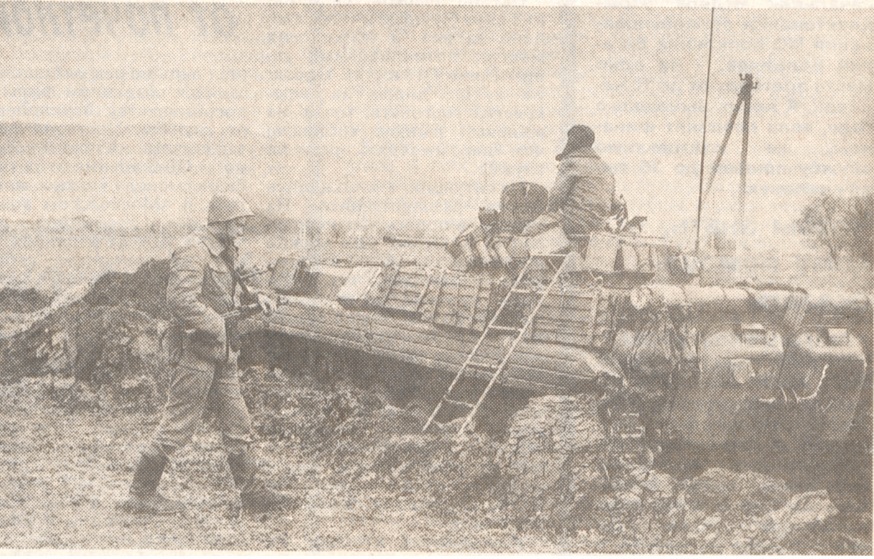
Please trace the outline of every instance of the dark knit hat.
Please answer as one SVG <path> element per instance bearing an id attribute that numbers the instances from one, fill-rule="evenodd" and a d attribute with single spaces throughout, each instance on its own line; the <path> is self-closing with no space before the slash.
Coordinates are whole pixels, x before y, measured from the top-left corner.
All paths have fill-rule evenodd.
<path id="1" fill-rule="evenodd" d="M 567 143 L 563 151 L 556 156 L 556 160 L 560 161 L 569 154 L 582 148 L 591 148 L 594 142 L 595 136 L 593 131 L 587 125 L 575 125 L 569 129 Z"/>

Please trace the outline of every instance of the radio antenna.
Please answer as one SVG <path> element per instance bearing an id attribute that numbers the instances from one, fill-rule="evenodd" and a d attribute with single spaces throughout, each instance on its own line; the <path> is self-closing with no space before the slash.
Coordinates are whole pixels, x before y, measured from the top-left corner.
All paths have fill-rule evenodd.
<path id="1" fill-rule="evenodd" d="M 695 253 L 700 256 L 699 252 L 700 244 L 700 230 L 703 199 L 703 181 L 704 165 L 706 142 L 707 118 L 712 55 L 713 35 L 715 8 L 711 8 L 710 29 L 707 70 L 704 111 L 701 152 L 699 174 L 699 185 L 696 226 L 695 249 Z"/>

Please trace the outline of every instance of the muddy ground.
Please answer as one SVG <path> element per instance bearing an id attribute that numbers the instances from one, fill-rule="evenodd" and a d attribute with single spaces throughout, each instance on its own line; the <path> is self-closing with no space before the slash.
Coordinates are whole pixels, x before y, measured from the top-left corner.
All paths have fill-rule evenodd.
<path id="1" fill-rule="evenodd" d="M 247 393 L 262 440 L 255 446 L 264 472 L 276 488 L 307 495 L 301 509 L 290 514 L 249 516 L 240 512 L 216 433 L 207 419 L 191 445 L 179 453 L 162 484 L 163 492 L 188 504 L 188 512 L 183 517 L 153 518 L 119 513 L 114 506 L 125 497 L 138 449 L 159 420 L 156 413 L 100 407 L 100 398 L 79 383 L 56 379 L 28 379 L 0 388 L 0 466 L 4 471 L 0 501 L 0 545 L 5 548 L 74 548 L 514 552 L 805 553 L 870 554 L 870 512 L 854 507 L 839 511 L 825 491 L 794 492 L 783 480 L 759 474 L 711 468 L 684 480 L 644 466 L 630 466 L 608 483 L 593 465 L 586 440 L 557 453 L 477 436 L 461 443 L 440 435 L 420 436 L 418 417 L 384 404 L 376 395 L 354 390 L 327 391 L 305 379 L 278 378 L 266 371 L 250 370 L 246 378 Z M 557 406 L 572 409 L 577 402 L 562 399 L 540 403 L 533 413 Z M 515 431 L 531 428 L 530 418 L 520 417 Z M 548 445 L 554 449 L 571 440 L 558 436 Z"/>
<path id="2" fill-rule="evenodd" d="M 158 342 L 165 322 L 160 294 L 165 262 L 144 264 L 135 274 L 110 274 L 43 311 L 6 312 L 22 326 L 1 341 L 0 393 L 0 548 L 78 548 L 511 552 L 766 553 L 871 554 L 870 453 L 840 448 L 841 475 L 819 470 L 815 460 L 807 473 L 772 467 L 751 471 L 745 462 L 673 448 L 655 454 L 638 443 L 608 439 L 594 417 L 591 397 L 501 398 L 505 425 L 458 440 L 449 433 L 420 434 L 423 407 L 415 395 L 393 392 L 391 386 L 412 373 L 394 365 L 362 383 L 324 375 L 303 365 L 276 370 L 254 365 L 243 370 L 243 389 L 260 437 L 254 448 L 272 486 L 305 496 L 302 507 L 294 513 L 252 516 L 242 513 L 209 416 L 191 444 L 177 454 L 162 484 L 163 492 L 188 504 L 188 512 L 182 517 L 152 518 L 120 513 L 114 506 L 125 497 L 139 449 L 157 424 L 169 372 Z"/>

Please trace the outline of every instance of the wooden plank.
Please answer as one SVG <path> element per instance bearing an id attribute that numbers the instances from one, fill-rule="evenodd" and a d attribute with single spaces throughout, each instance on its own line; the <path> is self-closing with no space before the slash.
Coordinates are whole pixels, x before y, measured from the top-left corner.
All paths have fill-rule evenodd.
<path id="1" fill-rule="evenodd" d="M 424 341 L 432 340 L 440 340 L 446 344 L 455 344 L 459 351 L 466 354 L 478 338 L 478 335 L 467 331 L 441 329 L 426 322 L 400 319 L 377 314 L 371 314 L 373 332 L 391 332 L 393 336 L 403 337 L 410 333 L 416 333 L 421 334 Z M 580 361 L 580 350 L 575 348 L 559 346 L 551 346 L 535 341 L 523 340 L 517 347 L 514 356 L 528 354 L 546 359 L 551 359 L 556 361 L 555 365 L 560 367 L 567 366 L 573 366 Z M 501 335 L 485 339 L 483 347 L 484 351 L 500 353 L 503 347 L 503 341 L 507 340 L 510 336 Z"/>
<path id="2" fill-rule="evenodd" d="M 410 287 L 394 285 L 396 286 L 389 292 L 389 299 L 408 299 L 414 301 L 417 299 L 421 288 L 420 286 L 408 286 Z"/>
<path id="3" fill-rule="evenodd" d="M 425 331 L 416 331 L 406 328 L 407 324 L 399 324 L 391 325 L 374 323 L 372 332 L 373 336 L 381 336 L 390 338 L 411 340 L 427 349 L 434 348 L 452 351 L 460 355 L 467 355 L 476 341 L 476 337 L 465 335 L 454 335 L 451 331 L 430 327 Z M 502 355 L 502 347 L 494 340 L 485 340 L 479 353 L 487 357 L 496 358 Z"/>
<path id="4" fill-rule="evenodd" d="M 270 323 L 276 323 L 288 326 L 313 328 L 322 331 L 330 330 L 331 331 L 337 331 L 339 335 L 346 335 L 351 337 L 360 338 L 366 331 L 366 326 L 356 326 L 339 322 L 333 323 L 330 321 L 325 321 L 308 319 L 300 316 L 294 317 L 285 316 L 281 317 L 276 317 Z"/>
<path id="5" fill-rule="evenodd" d="M 582 289 L 578 290 L 574 289 L 573 290 L 557 291 L 559 292 L 551 291 L 547 298 L 547 301 L 552 302 L 560 300 L 575 301 L 591 299 L 593 293 L 599 291 L 596 289 Z"/>
<path id="6" fill-rule="evenodd" d="M 306 338 L 315 341 L 359 351 L 366 351 L 366 347 L 362 344 L 353 342 L 344 338 L 339 338 L 310 329 L 300 328 L 281 324 L 271 323 L 268 329 L 277 332 L 296 337 Z"/>
<path id="7" fill-rule="evenodd" d="M 537 395 L 562 395 L 580 391 L 585 385 L 584 381 L 569 388 L 561 384 L 555 384 L 544 382 L 540 382 L 530 377 L 521 375 L 511 374 L 506 371 L 498 379 L 497 384 L 504 386 L 525 390 Z"/>
<path id="8" fill-rule="evenodd" d="M 266 322 L 270 324 L 276 324 L 305 330 L 309 329 L 315 332 L 327 332 L 338 338 L 348 339 L 358 343 L 362 343 L 364 334 L 367 330 L 367 323 L 360 320 L 334 316 L 324 317 L 314 316 L 308 312 L 301 312 L 297 314 L 277 313 Z M 309 309 L 298 309 L 304 311 Z"/>
<path id="9" fill-rule="evenodd" d="M 598 310 L 598 304 L 597 304 L 600 291 L 595 291 L 594 295 L 596 298 L 591 308 L 590 320 L 589 323 L 594 325 L 596 321 Z M 590 345 L 594 342 L 595 329 L 594 327 L 588 332 L 588 344 Z"/>
<path id="10" fill-rule="evenodd" d="M 472 305 L 469 311 L 469 320 L 467 325 L 469 328 L 473 328 L 475 323 L 477 307 L 483 287 L 482 284 L 482 277 L 478 278 L 477 296 L 473 298 Z"/>
<path id="11" fill-rule="evenodd" d="M 329 320 L 337 322 L 343 322 L 352 325 L 366 325 L 368 322 L 368 314 L 350 311 L 346 311 L 341 308 L 336 309 L 311 307 L 300 305 L 280 305 L 276 311 L 276 316 L 291 316 L 307 318 L 312 320 L 321 321 L 325 321 Z"/>
<path id="12" fill-rule="evenodd" d="M 394 309 L 395 308 L 400 308 L 404 310 L 408 310 L 413 311 L 415 308 L 415 300 L 411 298 L 399 298 L 391 297 L 383 307 L 384 308 Z"/>
<path id="13" fill-rule="evenodd" d="M 553 389 L 567 389 L 577 387 L 593 379 L 595 375 L 574 375 L 521 364 L 511 360 L 504 371 L 503 378 L 549 386 Z M 446 372 L 455 372 L 466 357 L 466 354 L 453 358 L 440 353 L 415 353 L 403 345 L 395 346 L 383 344 L 375 344 L 372 349 L 372 353 Z M 491 372 L 472 369 L 465 372 L 465 377 L 490 380 Z"/>
<path id="14" fill-rule="evenodd" d="M 554 309 L 575 308 L 590 308 L 592 302 L 592 298 L 561 298 L 545 301 L 541 307 L 544 308 Z"/>
<path id="15" fill-rule="evenodd" d="M 441 270 L 440 275 L 438 279 L 436 292 L 434 298 L 431 308 L 430 316 L 430 320 L 433 321 L 439 304 L 441 295 L 443 289 L 444 279 L 446 274 L 446 270 L 445 268 Z"/>
<path id="16" fill-rule="evenodd" d="M 450 331 L 436 327 L 428 322 L 399 319 L 382 315 L 374 314 L 372 317 L 372 323 L 374 331 L 384 328 L 418 333 L 431 338 L 442 338 L 471 346 L 475 343 L 477 336 L 474 334 L 466 332 Z"/>
<path id="17" fill-rule="evenodd" d="M 513 374 L 504 374 L 498 382 L 502 385 L 517 388 L 531 392 L 536 395 L 557 394 L 566 394 L 585 384 L 585 381 L 573 385 L 573 389 L 560 384 L 543 383 L 544 377 L 536 374 L 529 375 L 524 372 L 518 372 L 514 371 Z M 439 361 L 416 357 L 411 362 L 416 365 L 437 370 L 450 371 L 457 367 Z M 380 356 L 404 361 L 407 357 L 401 353 L 388 350 L 381 350 Z M 470 373 L 469 377 L 488 381 L 491 376 L 487 373 Z"/>
<path id="18" fill-rule="evenodd" d="M 377 306 L 382 306 L 387 302 L 391 291 L 391 287 L 399 271 L 396 267 L 390 267 L 383 274 L 384 279 L 380 286 L 379 290 L 377 291 L 377 295 L 381 297 L 381 302 L 376 302 Z"/>
<path id="19" fill-rule="evenodd" d="M 417 341 L 374 333 L 371 342 L 373 350 L 385 349 L 407 355 L 415 355 L 447 363 L 450 371 L 455 372 L 470 352 L 470 346 L 447 347 L 446 345 L 423 345 Z M 507 365 L 511 369 L 526 370 L 528 375 L 535 371 L 552 376 L 566 384 L 594 378 L 594 372 L 587 370 L 587 364 L 578 359 L 571 361 L 552 359 L 545 355 L 526 353 L 514 353 Z M 478 351 L 478 359 L 487 361 L 500 359 L 503 355 L 503 351 L 496 351 L 497 348 L 488 348 L 488 351 Z M 490 373 L 483 371 L 476 371 L 483 374 L 485 378 L 490 378 Z"/>
<path id="20" fill-rule="evenodd" d="M 591 313 L 588 311 L 584 312 L 568 309 L 563 310 L 565 311 L 560 312 L 553 310 L 547 313 L 538 312 L 534 320 L 541 320 L 556 323 L 562 323 L 572 325 L 589 324 L 588 318 Z"/>
<path id="21" fill-rule="evenodd" d="M 543 304 L 549 307 L 580 306 L 584 304 L 587 308 L 595 298 L 590 295 L 588 296 L 560 296 L 558 297 L 550 295 L 550 296 Z"/>
<path id="22" fill-rule="evenodd" d="M 547 305 L 559 305 L 567 302 L 574 303 L 584 301 L 588 301 L 594 299 L 593 294 L 597 291 L 593 290 L 588 290 L 584 292 L 580 292 L 570 291 L 562 293 L 550 293 L 544 303 Z"/>
<path id="23" fill-rule="evenodd" d="M 458 297 L 454 294 L 448 294 L 444 291 L 440 305 L 437 305 L 437 310 L 449 314 L 453 314 L 457 309 L 462 308 L 465 310 L 465 316 L 467 313 L 467 309 L 471 306 L 473 301 L 477 301 L 481 298 L 477 296 L 467 296 L 463 295 Z"/>
<path id="24" fill-rule="evenodd" d="M 384 308 L 393 308 L 400 307 L 406 310 L 414 310 L 416 301 L 411 297 L 407 298 L 403 298 L 391 297 L 383 307 Z"/>
<path id="25" fill-rule="evenodd" d="M 592 337 L 588 336 L 584 338 L 578 334 L 566 332 L 556 332 L 554 339 L 555 343 L 561 343 L 582 346 L 586 347 L 586 340 L 590 348 L 592 343 L 591 341 Z"/>
<path id="26" fill-rule="evenodd" d="M 297 318 L 292 320 L 284 319 L 271 320 L 271 324 L 279 324 L 284 326 L 307 329 L 306 328 L 321 332 L 330 332 L 334 335 L 356 341 L 363 341 L 364 330 L 359 328 L 351 328 L 336 324 L 332 324 L 319 321 L 314 321 Z"/>
<path id="27" fill-rule="evenodd" d="M 378 356 L 397 360 L 406 363 L 435 370 L 448 372 L 454 369 L 452 364 L 440 361 L 419 355 L 413 355 L 387 348 L 373 348 L 371 353 Z"/>
<path id="28" fill-rule="evenodd" d="M 405 343 L 409 342 L 419 347 L 416 351 L 448 351 L 458 356 L 467 356 L 474 342 L 469 343 L 456 339 L 441 337 L 432 337 L 419 333 L 412 333 L 401 329 L 379 328 L 374 328 L 372 335 L 375 340 L 377 337 L 392 340 L 399 340 Z M 481 347 L 479 354 L 486 358 L 499 358 L 502 354 L 500 348 L 493 346 Z"/>
<path id="29" fill-rule="evenodd" d="M 418 312 L 421 308 L 423 302 L 428 292 L 432 282 L 433 276 L 433 272 L 428 272 L 427 279 L 419 295 L 418 299 L 416 303 L 416 311 Z"/>
<path id="30" fill-rule="evenodd" d="M 406 265 L 398 267 L 400 268 L 398 269 L 404 273 L 411 274 L 426 274 L 429 268 L 425 266 L 413 265 Z"/>
<path id="31" fill-rule="evenodd" d="M 415 299 L 419 296 L 426 282 L 421 283 L 396 283 L 393 287 L 391 291 L 392 294 L 400 294 L 413 296 Z"/>
<path id="32" fill-rule="evenodd" d="M 309 337 L 309 332 L 320 335 L 326 336 L 339 341 L 345 341 L 360 346 L 366 343 L 364 336 L 364 332 L 346 329 L 323 323 L 317 323 L 306 321 L 296 321 L 292 322 L 275 322 L 271 323 L 271 327 L 276 326 L 295 330 L 302 333 L 301 337 Z"/>
<path id="33" fill-rule="evenodd" d="M 427 275 L 423 274 L 406 274 L 402 272 L 399 272 L 396 281 L 399 284 L 408 285 L 421 285 L 425 280 L 426 282 Z"/>
<path id="34" fill-rule="evenodd" d="M 543 318 L 536 319 L 538 326 L 538 331 L 553 332 L 577 332 L 581 335 L 586 335 L 590 331 L 599 329 L 599 325 L 594 325 L 587 322 L 571 321 L 556 321 Z"/>
<path id="35" fill-rule="evenodd" d="M 410 295 L 416 297 L 420 294 L 424 283 L 404 283 L 396 282 L 393 286 L 389 293 L 393 295 L 397 294 Z"/>

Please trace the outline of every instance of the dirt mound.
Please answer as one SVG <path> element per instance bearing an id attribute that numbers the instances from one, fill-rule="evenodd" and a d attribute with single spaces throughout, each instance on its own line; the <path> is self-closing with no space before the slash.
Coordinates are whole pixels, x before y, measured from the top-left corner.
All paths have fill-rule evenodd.
<path id="1" fill-rule="evenodd" d="M 0 313 L 30 313 L 35 312 L 48 306 L 51 302 L 51 297 L 32 288 L 22 290 L 10 288 L 2 288 L 0 291 Z"/>
<path id="2" fill-rule="evenodd" d="M 66 404 L 90 399 L 84 392 L 94 392 L 99 406 L 144 409 L 154 409 L 162 403 L 168 374 L 166 355 L 161 346 L 161 339 L 166 327 L 164 295 L 169 271 L 169 262 L 152 260 L 144 264 L 134 273 L 108 273 L 101 277 L 87 291 L 83 289 L 70 296 L 62 295 L 63 304 L 55 304 L 34 315 L 34 321 L 19 333 L 0 340 L 0 382 L 13 382 L 24 377 L 48 376 L 74 379 L 75 383 L 68 388 L 59 388 L 53 393 L 55 400 L 72 409 L 78 409 L 77 405 Z"/>
<path id="3" fill-rule="evenodd" d="M 595 412 L 594 397 L 547 396 L 531 400 L 526 408 L 514 415 L 511 421 L 508 438 L 498 454 L 499 464 L 506 478 L 503 484 L 506 519 L 516 525 L 534 525 L 553 529 L 573 531 L 588 524 L 587 520 L 595 495 L 602 491 L 607 481 L 605 469 L 608 449 L 606 433 Z"/>
<path id="4" fill-rule="evenodd" d="M 164 258 L 163 260 L 150 260 L 143 264 L 134 273 L 108 272 L 95 281 L 91 289 L 82 299 L 83 303 L 90 306 L 124 306 L 136 309 L 146 313 L 155 318 L 169 319 L 166 307 L 166 288 L 169 275 L 170 261 Z"/>
<path id="5" fill-rule="evenodd" d="M 291 377 L 259 367 L 250 367 L 242 377 L 243 394 L 252 412 L 255 428 L 261 437 L 290 442 L 315 455 L 329 467 L 334 478 L 345 483 L 378 487 L 404 494 L 416 494 L 435 503 L 440 510 L 487 501 L 499 477 L 500 469 L 495 459 L 498 444 L 485 435 L 476 435 L 462 441 L 454 440 L 453 432 L 421 434 L 422 418 L 414 413 L 388 404 L 379 389 L 367 390 L 350 386 L 326 390 L 307 377 Z"/>
<path id="6" fill-rule="evenodd" d="M 719 468 L 712 468 L 690 481 L 686 490 L 686 499 L 691 507 L 711 514 L 719 512 L 723 517 L 735 520 L 749 514 L 759 515 L 784 505 L 789 499 L 791 495 L 784 481 L 753 472 L 738 473 Z"/>
<path id="7" fill-rule="evenodd" d="M 271 370 L 259 366 L 247 367 L 241 378 L 241 389 L 251 414 L 256 429 L 262 437 L 279 441 L 287 441 L 310 451 L 321 451 L 328 447 L 336 437 L 337 430 L 346 423 L 346 430 L 362 417 L 371 415 L 373 411 L 383 408 L 384 403 L 372 393 L 352 387 L 338 387 L 332 390 L 327 390 L 309 377 L 287 375 L 280 370 Z"/>

